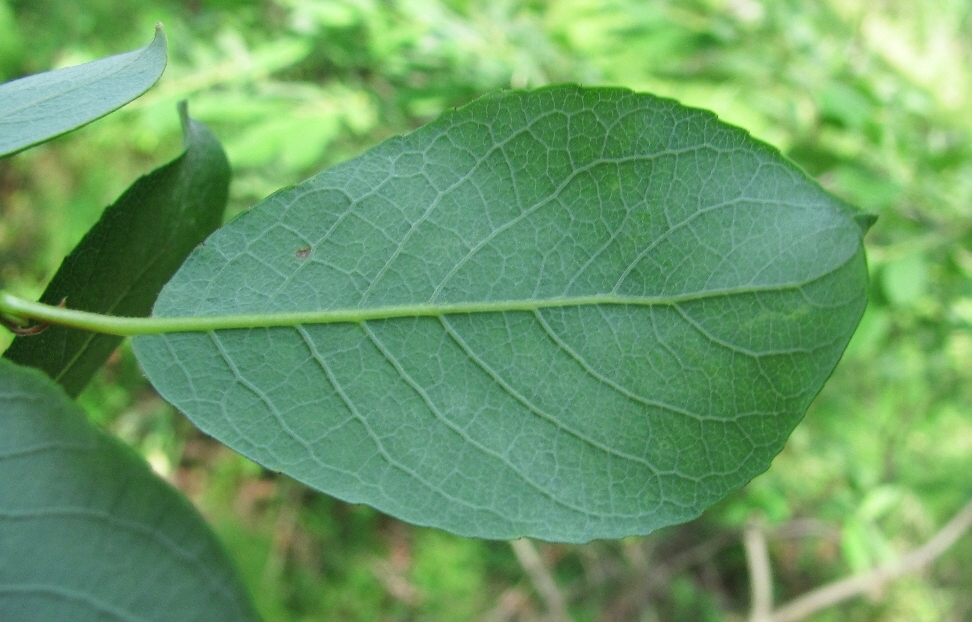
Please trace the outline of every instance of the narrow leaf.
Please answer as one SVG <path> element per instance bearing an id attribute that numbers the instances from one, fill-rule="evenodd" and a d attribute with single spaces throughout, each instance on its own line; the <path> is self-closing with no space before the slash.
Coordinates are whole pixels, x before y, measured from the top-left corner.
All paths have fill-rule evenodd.
<path id="1" fill-rule="evenodd" d="M 166 316 L 325 310 L 334 323 L 135 338 L 136 353 L 153 385 L 206 432 L 257 461 L 348 501 L 367 503 L 406 520 L 471 536 L 579 541 L 639 534 L 690 519 L 767 468 L 833 369 L 864 309 L 867 277 L 861 236 L 868 220 L 828 193 L 775 150 L 706 112 L 624 89 L 562 87 L 490 95 L 270 198 L 210 237 L 163 290 L 153 313 Z"/>
<path id="2" fill-rule="evenodd" d="M 114 204 L 106 209 L 102 217 L 64 261 L 41 298 L 43 302 L 56 305 L 65 298 L 72 308 L 124 316 L 147 316 L 158 293 L 193 249 L 221 224 L 227 200 L 230 171 L 226 157 L 219 143 L 205 126 L 188 118 L 184 104 L 180 109 L 183 121 L 186 150 L 180 157 L 136 181 Z M 39 368 L 63 386 L 70 396 L 77 396 L 122 339 L 52 325 L 39 335 L 16 338 L 4 356 L 18 363 Z"/>
<path id="3" fill-rule="evenodd" d="M 157 28 L 154 40 L 143 48 L 80 65 L 37 74 L 0 85 L 0 157 L 5 156 L 46 141 L 87 124 L 119 108 L 143 94 L 159 79 L 166 65 L 166 40 L 160 24 Z"/>
<path id="4" fill-rule="evenodd" d="M 230 620 L 239 621 L 256 620 L 254 610 L 230 562 L 200 516 L 182 495 L 152 473 L 147 464 L 121 443 L 91 426 L 83 412 L 56 385 L 40 373 L 0 360 L 0 579 L 0 619 L 21 622 L 136 620 L 145 622 Z"/>

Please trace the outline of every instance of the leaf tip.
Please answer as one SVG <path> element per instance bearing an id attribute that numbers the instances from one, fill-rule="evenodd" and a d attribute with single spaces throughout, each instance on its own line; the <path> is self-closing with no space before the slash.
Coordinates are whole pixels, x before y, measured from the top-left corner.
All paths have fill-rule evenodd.
<path id="1" fill-rule="evenodd" d="M 166 57 L 165 59 L 167 63 L 167 40 L 163 24 L 160 20 L 155 26 L 155 34 L 153 40 L 148 47 L 150 49 L 154 49 L 156 46 L 161 47 Z"/>
<path id="2" fill-rule="evenodd" d="M 878 217 L 877 215 L 868 213 L 859 213 L 854 216 L 854 218 L 861 230 L 862 235 L 866 234 L 871 227 L 877 221 Z"/>

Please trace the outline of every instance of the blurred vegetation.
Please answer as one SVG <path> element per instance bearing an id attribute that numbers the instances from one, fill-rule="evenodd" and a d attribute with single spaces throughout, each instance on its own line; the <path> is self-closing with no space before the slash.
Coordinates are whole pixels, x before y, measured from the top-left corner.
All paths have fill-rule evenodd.
<path id="1" fill-rule="evenodd" d="M 157 20 L 166 24 L 171 62 L 159 85 L 123 111 L 51 143 L 0 162 L 0 284 L 36 297 L 63 257 L 122 189 L 180 149 L 176 101 L 188 97 L 192 114 L 209 125 L 225 144 L 234 170 L 230 212 L 236 215 L 272 192 L 491 90 L 568 81 L 629 86 L 705 107 L 776 146 L 837 194 L 880 216 L 867 239 L 872 280 L 870 305 L 845 358 L 771 469 L 696 521 L 642 538 L 577 546 L 537 545 L 577 620 L 744 620 L 748 609 L 748 578 L 739 529 L 753 517 L 768 524 L 777 604 L 834 578 L 875 566 L 928 539 L 972 493 L 972 78 L 972 3 L 962 0 L 153 0 L 135 4 L 101 0 L 0 0 L 0 81 L 145 45 Z M 262 470 L 198 433 L 146 386 L 127 347 L 119 350 L 81 400 L 93 417 L 134 445 L 202 509 L 227 544 L 268 622 L 327 620 L 541 620 L 545 605 L 507 543 L 470 540 L 399 523 L 368 508 L 341 503 Z M 927 572 L 815 616 L 813 621 L 972 620 L 972 538 L 965 537 Z"/>

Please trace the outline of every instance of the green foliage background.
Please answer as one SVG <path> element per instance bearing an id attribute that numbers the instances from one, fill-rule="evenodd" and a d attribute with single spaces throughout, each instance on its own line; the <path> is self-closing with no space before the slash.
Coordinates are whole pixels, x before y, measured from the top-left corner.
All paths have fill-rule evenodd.
<path id="1" fill-rule="evenodd" d="M 577 620 L 744 620 L 748 604 L 745 562 L 738 530 L 752 516 L 779 528 L 771 541 L 777 603 L 833 578 L 871 567 L 927 539 L 967 498 L 972 467 L 972 114 L 972 4 L 964 0 L 814 0 L 547 0 L 263 0 L 155 0 L 151 2 L 0 0 L 0 81 L 96 58 L 147 44 L 157 20 L 165 23 L 170 45 L 170 65 L 157 87 L 122 111 L 52 143 L 0 162 L 0 282 L 19 293 L 37 297 L 63 257 L 119 193 L 137 177 L 178 153 L 181 138 L 174 102 L 188 97 L 193 116 L 208 124 L 225 145 L 233 168 L 230 214 L 239 213 L 271 192 L 491 90 L 567 81 L 628 86 L 705 107 L 776 146 L 836 193 L 881 217 L 868 236 L 872 302 L 842 363 L 769 472 L 692 523 L 643 538 L 578 546 L 540 545 Z M 135 446 L 203 509 L 236 559 L 267 620 L 541 620 L 544 608 L 506 543 L 469 540 L 404 525 L 365 507 L 344 505 L 262 470 L 201 435 L 147 388 L 126 345 L 80 399 L 94 418 Z M 874 600 L 858 600 L 818 615 L 815 620 L 946 620 L 972 617 L 972 539 L 965 538 L 924 575 L 897 583 Z"/>

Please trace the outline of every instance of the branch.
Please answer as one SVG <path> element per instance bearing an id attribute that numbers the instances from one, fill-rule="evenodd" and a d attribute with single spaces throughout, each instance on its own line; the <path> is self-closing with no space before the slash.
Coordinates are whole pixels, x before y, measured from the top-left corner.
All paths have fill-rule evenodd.
<path id="1" fill-rule="evenodd" d="M 553 578 L 544 564 L 532 542 L 525 538 L 511 541 L 511 545 L 519 562 L 528 575 L 534 587 L 544 601 L 551 622 L 569 622 L 570 618 L 567 611 L 565 598 L 558 588 Z"/>
<path id="2" fill-rule="evenodd" d="M 765 533 L 761 524 L 757 521 L 750 521 L 747 525 L 744 532 L 744 542 L 751 587 L 751 607 L 750 622 L 772 622 L 772 584 L 771 569 Z"/>
<path id="3" fill-rule="evenodd" d="M 797 622 L 822 609 L 832 606 L 850 598 L 877 590 L 886 583 L 907 574 L 920 570 L 932 562 L 954 544 L 965 531 L 972 527 L 972 501 L 969 501 L 951 520 L 924 545 L 903 555 L 896 561 L 879 568 L 842 579 L 813 590 L 776 610 L 768 620 L 772 622 Z"/>

